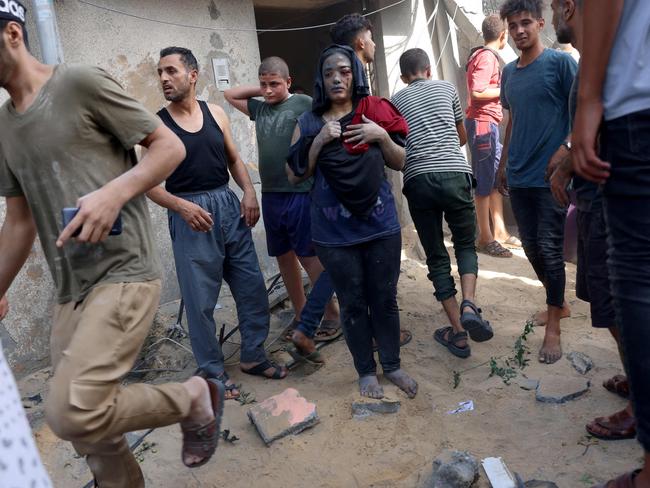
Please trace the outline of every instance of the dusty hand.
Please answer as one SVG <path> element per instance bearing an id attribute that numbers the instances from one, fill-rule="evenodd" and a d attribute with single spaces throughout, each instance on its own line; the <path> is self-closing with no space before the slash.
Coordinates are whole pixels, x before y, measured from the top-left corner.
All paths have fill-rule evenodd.
<path id="1" fill-rule="evenodd" d="M 546 181 L 550 181 L 550 179 L 553 174 L 560 165 L 564 166 L 568 163 L 570 166 L 571 155 L 569 151 L 565 146 L 561 146 L 553 155 L 549 161 L 546 169 L 545 178 Z"/>
<path id="2" fill-rule="evenodd" d="M 506 173 L 505 168 L 499 167 L 496 178 L 498 191 L 504 196 L 509 196 L 509 192 Z"/>
<path id="3" fill-rule="evenodd" d="M 348 125 L 343 135 L 346 143 L 351 144 L 356 143 L 354 147 L 357 147 L 364 144 L 374 143 L 382 141 L 386 137 L 387 133 L 384 129 L 364 115 L 362 115 L 362 119 L 363 123 L 359 124 Z"/>
<path id="4" fill-rule="evenodd" d="M 194 231 L 201 232 L 207 232 L 211 230 L 213 226 L 213 221 L 210 213 L 198 205 L 185 200 L 181 203 L 181 207 L 179 212 L 181 216 Z"/>
<path id="5" fill-rule="evenodd" d="M 0 320 L 3 320 L 6 316 L 9 310 L 9 304 L 6 295 L 1 298 L 0 299 Z"/>
<path id="6" fill-rule="evenodd" d="M 565 165 L 558 165 L 550 178 L 550 186 L 553 196 L 558 203 L 559 204 L 564 207 L 568 207 L 570 202 L 568 194 L 566 190 L 571 178 L 570 168 L 568 171 Z"/>
<path id="7" fill-rule="evenodd" d="M 324 146 L 326 144 L 341 137 L 341 124 L 337 121 L 328 121 L 322 128 L 317 137 Z"/>
<path id="8" fill-rule="evenodd" d="M 603 114 L 603 107 L 602 102 L 598 100 L 592 101 L 589 100 L 585 101 L 580 100 L 576 115 L 574 128 L 572 134 L 572 153 L 573 169 L 575 173 L 587 180 L 597 183 L 604 183 L 609 176 L 611 165 L 607 162 L 602 161 L 598 156 L 596 151 L 597 143 L 597 138 Z"/>
<path id="9" fill-rule="evenodd" d="M 76 231 L 81 227 L 81 232 L 75 239 L 79 242 L 85 242 L 93 244 L 100 242 L 106 239 L 118 216 L 120 210 L 124 202 L 107 186 L 86 195 L 78 199 L 76 204 L 79 209 L 76 215 L 63 230 L 59 236 L 56 243 L 57 247 L 63 247 Z"/>
<path id="10" fill-rule="evenodd" d="M 241 217 L 245 219 L 245 222 L 248 227 L 253 227 L 258 222 L 260 215 L 260 211 L 256 195 L 254 191 L 245 191 L 240 204 L 241 213 Z"/>

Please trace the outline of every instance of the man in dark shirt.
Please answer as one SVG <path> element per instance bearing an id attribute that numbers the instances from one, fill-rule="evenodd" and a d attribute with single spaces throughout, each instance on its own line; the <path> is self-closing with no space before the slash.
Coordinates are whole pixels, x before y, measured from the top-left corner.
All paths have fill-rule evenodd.
<path id="1" fill-rule="evenodd" d="M 608 247 L 602 193 L 596 184 L 573 174 L 571 159 L 570 154 L 565 158 L 553 158 L 558 164 L 549 166 L 551 189 L 557 201 L 564 206 L 568 206 L 568 197 L 566 189 L 573 175 L 573 185 L 576 192 L 578 217 L 578 261 L 576 281 L 576 296 L 590 304 L 592 326 L 596 328 L 607 328 L 615 339 L 623 361 L 619 327 L 617 327 L 610 287 L 610 280 L 606 262 Z M 583 47 L 582 8 L 583 0 L 552 0 L 553 22 L 559 43 L 570 43 L 580 51 Z M 592 436 L 607 440 L 616 440 L 626 438 L 633 438 L 636 434 L 636 425 L 631 402 L 628 402 L 625 408 L 609 416 L 596 418 L 585 427 Z M 606 389 L 625 396 L 630 390 L 625 376 L 617 375 L 603 383 Z M 577 101 L 578 77 L 577 75 L 571 90 L 569 109 L 573 120 L 575 114 Z"/>
<path id="2" fill-rule="evenodd" d="M 171 47 L 161 50 L 158 71 L 164 95 L 171 103 L 158 113 L 163 122 L 178 135 L 185 146 L 188 155 L 166 182 L 166 188 L 157 187 L 147 193 L 150 199 L 169 210 L 169 226 L 180 288 L 186 307 L 191 343 L 201 373 L 207 377 L 221 380 L 226 386 L 228 398 L 237 398 L 239 393 L 224 369 L 224 357 L 216 335 L 216 326 L 213 315 L 223 278 L 229 285 L 236 304 L 241 334 L 241 368 L 243 372 L 280 380 L 287 375 L 286 369 L 275 365 L 267 359 L 264 348 L 269 329 L 268 298 L 250 230 L 258 221 L 260 213 L 253 185 L 235 146 L 228 118 L 222 107 L 196 100 L 196 83 L 198 75 L 198 64 L 190 49 Z M 242 203 L 228 187 L 229 172 L 243 192 Z"/>

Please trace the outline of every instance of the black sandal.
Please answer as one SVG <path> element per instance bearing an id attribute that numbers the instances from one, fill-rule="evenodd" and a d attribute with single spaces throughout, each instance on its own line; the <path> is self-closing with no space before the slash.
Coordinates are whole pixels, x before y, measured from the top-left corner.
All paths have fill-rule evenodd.
<path id="1" fill-rule="evenodd" d="M 465 331 L 454 333 L 452 326 L 447 326 L 435 331 L 434 335 L 434 339 L 448 349 L 451 353 L 460 358 L 466 358 L 470 356 L 471 352 L 469 344 L 466 344 L 464 348 L 457 345 L 462 340 L 467 341 L 469 335 Z"/>
<path id="2" fill-rule="evenodd" d="M 461 315 L 460 320 L 462 327 L 468 332 L 471 339 L 476 342 L 484 342 L 489 340 L 495 335 L 489 322 L 489 321 L 482 319 L 481 314 L 482 310 L 469 300 L 463 300 L 460 306 Z M 473 312 L 463 312 L 465 307 L 470 307 Z"/>
<path id="3" fill-rule="evenodd" d="M 247 374 L 256 376 L 260 376 L 264 378 L 270 379 L 279 380 L 286 378 L 287 374 L 282 375 L 283 368 L 279 366 L 271 361 L 267 359 L 261 363 L 247 370 L 242 368 L 241 367 L 241 371 Z M 271 377 L 263 373 L 269 368 L 274 368 L 274 372 Z"/>

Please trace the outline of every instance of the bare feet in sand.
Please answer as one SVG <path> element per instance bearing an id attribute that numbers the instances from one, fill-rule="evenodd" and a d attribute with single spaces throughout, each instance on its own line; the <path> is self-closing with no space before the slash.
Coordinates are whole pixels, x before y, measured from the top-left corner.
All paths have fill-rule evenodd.
<path id="1" fill-rule="evenodd" d="M 211 422 L 214 418 L 214 413 L 209 390 L 206 380 L 198 376 L 194 376 L 183 383 L 190 397 L 191 402 L 189 414 L 181 423 L 181 427 L 188 428 L 201 427 Z M 184 456 L 184 463 L 189 466 L 201 462 L 203 457 L 188 454 Z"/>
<path id="2" fill-rule="evenodd" d="M 543 310 L 536 313 L 532 316 L 532 320 L 535 326 L 545 326 L 548 322 L 548 310 Z M 561 310 L 560 319 L 568 318 L 571 316 L 571 312 L 570 308 L 566 302 L 565 302 Z"/>
<path id="3" fill-rule="evenodd" d="M 405 372 L 401 369 L 399 369 L 388 373 L 384 373 L 384 377 L 400 388 L 400 389 L 406 393 L 409 398 L 414 398 L 416 395 L 418 390 L 418 386 L 417 382 L 413 379 Z"/>
<path id="4" fill-rule="evenodd" d="M 538 359 L 540 363 L 551 364 L 556 363 L 562 356 L 562 352 L 560 334 L 553 331 L 547 328 L 542 346 L 538 355 Z"/>
<path id="5" fill-rule="evenodd" d="M 315 341 L 304 334 L 298 330 L 294 330 L 292 335 L 291 340 L 298 352 L 304 356 L 307 356 L 313 353 L 317 350 L 316 348 Z"/>
<path id="6" fill-rule="evenodd" d="M 378 379 L 376 375 L 372 375 L 368 376 L 364 376 L 359 378 L 360 395 L 369 398 L 380 399 L 384 397 L 384 393 L 383 388 L 379 384 Z"/>

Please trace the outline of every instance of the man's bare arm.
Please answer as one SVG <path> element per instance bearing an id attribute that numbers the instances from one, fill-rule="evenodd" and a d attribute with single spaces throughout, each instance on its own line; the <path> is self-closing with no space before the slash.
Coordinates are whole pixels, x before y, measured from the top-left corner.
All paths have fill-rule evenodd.
<path id="1" fill-rule="evenodd" d="M 500 88 L 489 88 L 481 92 L 475 91 L 471 91 L 470 95 L 473 100 L 481 100 L 479 101 L 487 100 L 500 99 Z"/>
<path id="2" fill-rule="evenodd" d="M 259 86 L 250 85 L 248 86 L 242 86 L 229 89 L 224 92 L 225 99 L 236 109 L 248 116 L 250 116 L 248 108 L 248 99 L 255 97 L 261 97 L 262 95 L 261 90 Z"/>
<path id="3" fill-rule="evenodd" d="M 461 121 L 456 123 L 456 127 L 459 138 L 459 142 L 461 147 L 467 144 L 467 133 L 463 121 Z"/>
<path id="4" fill-rule="evenodd" d="M 36 235 L 36 227 L 29 206 L 25 197 L 6 197 L 6 217 L 0 232 L 0 297 L 4 296 L 14 279 L 25 262 L 31 251 Z"/>
<path id="5" fill-rule="evenodd" d="M 162 123 L 157 129 L 146 137 L 140 144 L 148 149 L 141 161 L 131 169 L 108 183 L 98 190 L 82 197 L 76 202 L 80 210 L 62 232 L 57 240 L 57 246 L 62 247 L 77 229 L 82 227 L 81 233 L 76 239 L 81 242 L 98 243 L 106 238 L 122 207 L 131 199 L 145 192 L 161 182 L 170 175 L 185 157 L 185 148 L 179 138 Z"/>
<path id="6" fill-rule="evenodd" d="M 163 207 L 178 213 L 188 224 L 194 231 L 201 232 L 206 232 L 212 229 L 213 225 L 211 214 L 201 207 L 192 202 L 178 197 L 168 192 L 161 186 L 157 186 L 146 193 L 147 197 L 157 204 Z"/>
<path id="7" fill-rule="evenodd" d="M 585 179 L 602 184 L 609 176 L 610 164 L 599 159 L 596 149 L 596 140 L 603 114 L 603 91 L 607 68 L 623 8 L 624 0 L 591 0 L 583 6 L 583 23 L 584 37 L 589 41 L 584 43 L 581 62 L 577 109 L 572 137 L 572 154 L 574 171 Z"/>
<path id="8" fill-rule="evenodd" d="M 504 117 L 507 117 L 507 124 L 501 156 L 497 174 L 497 186 L 500 193 L 507 196 L 508 190 L 506 172 L 508 157 L 509 146 L 511 137 L 512 127 L 512 119 L 509 112 L 504 112 Z"/>
<path id="9" fill-rule="evenodd" d="M 245 165 L 239 154 L 233 138 L 228 118 L 222 108 L 215 105 L 210 105 L 211 112 L 219 124 L 224 134 L 224 140 L 229 170 L 237 185 L 242 189 L 243 193 L 241 204 L 241 215 L 245 220 L 247 226 L 252 227 L 258 222 L 260 215 L 260 211 L 254 187 L 251 180 Z"/>

